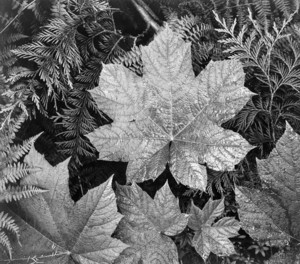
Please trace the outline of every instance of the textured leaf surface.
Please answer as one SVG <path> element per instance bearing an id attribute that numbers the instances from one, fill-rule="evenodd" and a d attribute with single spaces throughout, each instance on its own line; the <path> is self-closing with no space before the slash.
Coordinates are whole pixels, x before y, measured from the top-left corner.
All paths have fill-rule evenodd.
<path id="1" fill-rule="evenodd" d="M 158 191 L 153 199 L 137 185 L 134 182 L 132 186 L 119 186 L 117 192 L 118 203 L 121 213 L 126 216 L 121 220 L 117 230 L 117 236 L 125 243 L 131 246 L 131 248 L 126 249 L 116 263 L 154 263 L 161 264 L 178 263 L 178 256 L 177 249 L 173 241 L 167 236 L 173 236 L 183 231 L 188 222 L 188 215 L 180 212 L 178 200 L 172 193 L 167 183 Z"/>
<path id="2" fill-rule="evenodd" d="M 191 228 L 195 231 L 195 234 L 192 243 L 199 255 L 205 260 L 206 260 L 211 252 L 221 256 L 234 254 L 235 252 L 234 246 L 228 238 L 238 235 L 238 230 L 240 229 L 240 225 L 238 221 L 230 217 L 226 217 L 219 220 L 215 223 L 214 222 L 218 216 L 220 216 L 224 210 L 224 199 L 215 201 L 209 200 L 204 207 L 203 210 L 200 209 L 192 203 L 190 213 L 190 217 L 188 225 Z"/>
<path id="3" fill-rule="evenodd" d="M 111 117 L 115 121 L 110 125 L 105 125 L 88 134 L 89 138 L 100 153 L 99 159 L 118 161 L 128 161 L 127 176 L 129 181 L 142 181 L 156 178 L 165 168 L 166 163 L 169 163 L 171 171 L 175 178 L 184 184 L 197 188 L 206 189 L 206 173 L 205 162 L 211 168 L 217 170 L 232 170 L 235 164 L 239 162 L 252 147 L 238 134 L 220 127 L 220 124 L 234 116 L 236 112 L 242 108 L 252 94 L 244 85 L 244 74 L 241 63 L 236 60 L 230 60 L 210 63 L 196 78 L 192 69 L 190 44 L 186 43 L 166 26 L 147 47 L 141 47 L 144 72 L 142 77 L 136 75 L 122 65 L 104 65 L 100 78 L 100 86 L 93 89 L 91 93 L 99 108 Z"/>
<path id="4" fill-rule="evenodd" d="M 286 216 L 286 212 L 277 202 L 274 196 L 269 192 L 262 192 L 258 190 L 249 189 L 244 187 L 240 187 L 235 190 L 236 195 L 236 199 L 239 205 L 238 211 L 241 224 L 242 228 L 247 231 L 250 236 L 254 239 L 271 246 L 281 246 L 285 245 L 289 241 L 289 236 L 282 230 L 285 230 L 288 223 Z M 277 225 L 274 221 L 275 218 L 279 220 L 278 223 L 281 225 Z"/>
<path id="5" fill-rule="evenodd" d="M 24 184 L 31 184 L 50 190 L 45 194 L 22 200 L 6 209 L 15 219 L 20 228 L 22 248 L 15 240 L 13 247 L 13 261 L 8 261 L 6 256 L 0 254 L 0 263 L 41 263 L 57 264 L 72 263 L 81 264 L 112 263 L 127 246 L 119 240 L 110 237 L 122 217 L 117 211 L 116 198 L 111 186 L 111 179 L 107 181 L 98 187 L 91 190 L 78 201 L 75 206 L 69 194 L 68 185 L 68 172 L 67 165 L 69 160 L 65 161 L 53 168 L 36 150 L 32 149 L 25 159 L 28 164 L 42 169 L 41 171 L 24 179 Z M 35 259 L 41 262 L 34 262 Z"/>
<path id="6" fill-rule="evenodd" d="M 245 188 L 240 188 L 237 192 L 237 200 L 240 206 L 239 213 L 243 228 L 247 230 L 252 237 L 259 240 L 267 240 L 272 245 L 281 245 L 286 243 L 289 239 L 289 235 L 300 241 L 300 149 L 300 136 L 294 132 L 288 124 L 284 134 L 277 143 L 275 148 L 271 153 L 268 159 L 264 160 L 258 160 L 258 171 L 263 182 L 263 190 L 252 190 Z"/>

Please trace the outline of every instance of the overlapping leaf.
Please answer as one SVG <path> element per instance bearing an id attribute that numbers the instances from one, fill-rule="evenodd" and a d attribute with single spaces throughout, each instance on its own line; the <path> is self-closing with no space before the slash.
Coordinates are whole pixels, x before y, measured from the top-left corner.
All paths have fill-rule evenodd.
<path id="1" fill-rule="evenodd" d="M 217 170 L 231 170 L 249 150 L 251 146 L 238 134 L 218 126 L 223 122 L 234 116 L 236 112 L 242 108 L 252 94 L 249 90 L 244 87 L 244 74 L 241 63 L 235 60 L 212 62 L 196 78 L 192 69 L 190 44 L 186 43 L 166 26 L 147 47 L 141 47 L 143 66 L 144 73 L 142 77 L 136 75 L 122 65 L 104 65 L 100 78 L 100 86 L 93 89 L 91 93 L 99 108 L 111 117 L 115 121 L 110 125 L 103 126 L 88 135 L 89 138 L 100 153 L 100 159 L 116 161 L 128 161 L 127 176 L 129 181 L 141 181 L 155 178 L 164 170 L 166 163 L 170 164 L 170 169 L 176 179 L 184 184 L 197 188 L 206 189 L 206 173 L 205 162 L 211 168 Z"/>
<path id="2" fill-rule="evenodd" d="M 39 172 L 26 178 L 23 183 L 35 185 L 50 191 L 45 194 L 22 200 L 17 204 L 2 209 L 9 212 L 14 218 L 20 229 L 22 248 L 15 240 L 13 244 L 13 260 L 9 260 L 7 255 L 0 253 L 0 263 L 22 264 L 29 263 L 62 264 L 66 263 L 79 264 L 94 264 L 99 263 L 104 264 L 112 263 L 127 246 L 119 240 L 110 237 L 122 217 L 117 211 L 116 199 L 111 186 L 111 179 L 107 181 L 98 187 L 91 190 L 78 201 L 76 206 L 71 199 L 68 188 L 68 172 L 67 165 L 69 160 L 65 161 L 54 167 L 48 164 L 44 157 L 32 149 L 25 160 L 29 165 L 41 168 L 41 172 Z"/>
<path id="3" fill-rule="evenodd" d="M 300 241 L 300 226 L 299 224 L 300 214 L 300 138 L 288 124 L 285 133 L 276 144 L 276 148 L 272 151 L 268 159 L 264 160 L 258 160 L 258 170 L 263 182 L 263 190 L 252 190 L 245 188 L 239 188 L 236 192 L 237 196 L 237 200 L 240 206 L 239 213 L 243 228 L 254 238 L 265 242 L 272 245 L 282 245 L 286 244 L 290 236 Z"/>
<path id="4" fill-rule="evenodd" d="M 172 193 L 167 183 L 158 191 L 153 199 L 133 182 L 133 186 L 119 186 L 117 192 L 118 203 L 121 213 L 126 216 L 121 220 L 117 230 L 117 236 L 125 243 L 132 246 L 123 252 L 117 263 L 130 263 L 134 264 L 141 263 L 156 263 L 163 264 L 178 263 L 178 255 L 176 246 L 169 236 L 173 236 L 183 231 L 188 222 L 188 215 L 184 214 L 180 212 L 178 200 Z"/>
<path id="5" fill-rule="evenodd" d="M 205 261 L 211 252 L 212 252 L 218 255 L 230 255 L 235 253 L 234 247 L 229 238 L 238 235 L 238 230 L 240 229 L 240 225 L 238 221 L 231 217 L 225 217 L 215 222 L 216 218 L 220 216 L 224 210 L 224 200 L 215 200 L 217 201 L 210 200 L 207 202 L 202 210 L 197 207 L 192 203 L 190 212 L 190 216 L 188 226 L 194 230 L 195 230 L 195 234 L 192 243 L 199 255 L 200 255 Z"/>

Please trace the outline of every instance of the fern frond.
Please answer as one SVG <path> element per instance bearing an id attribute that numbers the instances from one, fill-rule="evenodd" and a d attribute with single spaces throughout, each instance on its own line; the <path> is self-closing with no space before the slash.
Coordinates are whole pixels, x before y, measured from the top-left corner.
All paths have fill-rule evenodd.
<path id="1" fill-rule="evenodd" d="M 298 92 L 300 89 L 300 48 L 298 42 L 293 41 L 291 38 L 287 38 L 285 42 L 288 48 L 288 52 L 285 52 L 280 49 L 275 50 L 273 55 L 276 63 L 273 64 L 272 67 L 273 72 L 276 74 L 278 79 L 277 84 L 278 87 L 283 86 L 288 86 Z"/>
<path id="2" fill-rule="evenodd" d="M 141 57 L 141 51 L 139 47 L 137 46 L 133 46 L 132 50 L 128 52 L 122 56 L 117 56 L 119 57 L 114 58 L 113 62 L 115 63 L 122 64 L 133 72 L 140 76 L 144 75 L 143 74 L 143 63 Z"/>
<path id="3" fill-rule="evenodd" d="M 49 190 L 44 190 L 34 186 L 29 186 L 25 185 L 27 186 L 9 186 L 4 190 L 0 193 L 0 202 L 5 201 L 7 202 L 16 201 L 20 200 L 24 198 L 28 198 L 34 195 L 41 193 L 47 192 Z"/>
<path id="4" fill-rule="evenodd" d="M 103 59 L 104 63 L 108 62 L 110 58 L 106 55 L 114 52 L 114 45 L 117 50 L 120 46 L 114 44 L 119 42 L 123 37 L 116 31 L 113 19 L 112 14 L 109 10 L 106 11 L 101 11 L 97 16 L 98 19 L 87 24 L 83 25 L 84 33 L 77 33 L 78 46 L 85 62 L 86 62 L 93 56 L 99 57 L 107 56 L 106 61 Z"/>
<path id="5" fill-rule="evenodd" d="M 8 71 L 8 76 L 7 81 L 12 87 L 11 86 L 10 90 L 16 90 L 15 85 L 19 85 L 21 84 L 17 82 L 23 81 L 23 79 L 26 79 L 33 78 L 36 72 L 28 68 L 22 67 L 10 67 Z M 27 84 L 23 83 L 23 90 L 25 90 L 27 86 Z"/>
<path id="6" fill-rule="evenodd" d="M 232 54 L 232 58 L 240 59 L 244 64 L 244 66 L 252 70 L 259 71 L 255 76 L 261 88 L 266 87 L 268 94 L 266 98 L 261 97 L 261 102 L 257 101 L 257 103 L 249 102 L 242 110 L 235 119 L 238 129 L 241 130 L 251 127 L 256 117 L 259 116 L 269 122 L 270 129 L 266 130 L 272 134 L 265 135 L 260 126 L 255 126 L 256 132 L 253 131 L 254 127 L 249 130 L 250 141 L 255 142 L 272 142 L 276 141 L 277 126 L 281 127 L 280 123 L 283 118 L 292 122 L 298 127 L 299 122 L 296 112 L 299 110 L 287 111 L 288 105 L 286 107 L 283 115 L 283 108 L 277 102 L 280 90 L 294 90 L 294 93 L 299 93 L 300 89 L 300 52 L 299 44 L 294 39 L 294 37 L 290 36 L 286 33 L 286 29 L 295 14 L 290 15 L 288 19 L 283 21 L 279 28 L 275 22 L 270 32 L 256 23 L 252 16 L 251 10 L 249 13 L 249 18 L 252 23 L 253 27 L 248 37 L 245 33 L 248 31 L 245 25 L 237 35 L 235 28 L 236 28 L 236 20 L 229 28 L 224 19 L 222 21 L 216 16 L 217 21 L 221 24 L 223 28 L 217 31 L 229 35 L 229 38 L 220 41 L 230 47 L 225 52 Z M 287 94 L 283 98 L 288 98 Z M 283 44 L 286 48 L 282 49 Z M 298 107 L 293 108 L 298 110 Z"/>
<path id="7" fill-rule="evenodd" d="M 24 122 L 26 118 L 30 118 L 31 108 L 27 108 L 27 101 L 30 96 L 30 91 L 27 90 L 27 84 L 19 81 L 20 80 L 13 80 L 9 78 L 4 77 L 2 80 L 3 84 L 0 90 L 1 95 L 4 101 L 0 106 L 0 113 L 1 117 L 0 124 L 0 132 L 6 124 L 10 127 L 20 122 Z M 22 72 L 23 67 L 13 67 L 8 70 L 8 73 L 12 72 L 13 75 L 16 72 Z M 16 118 L 20 120 L 17 122 Z M 3 76 L 3 74 L 0 75 Z"/>
<path id="8" fill-rule="evenodd" d="M 290 123 L 293 128 L 294 129 L 298 131 L 300 130 L 300 116 L 299 118 L 300 110 L 298 106 L 297 112 L 293 113 L 294 112 L 282 113 L 281 115 L 284 119 Z"/>
<path id="9" fill-rule="evenodd" d="M 224 1 L 218 1 L 218 4 L 214 4 L 212 9 L 216 11 L 220 15 L 225 17 L 226 23 L 232 23 L 237 16 L 238 29 L 241 29 L 243 25 L 248 24 L 249 20 L 247 17 L 248 9 L 250 9 L 258 23 L 264 28 L 268 30 L 277 19 L 283 17 L 287 19 L 291 14 L 298 10 L 299 1 L 295 0 L 276 0 L 272 1 L 268 0 L 263 0 L 259 1 L 255 0 L 228 0 Z M 210 2 L 215 2 L 215 0 L 210 0 Z"/>
<path id="10" fill-rule="evenodd" d="M 268 30 L 270 21 L 268 17 L 270 16 L 271 12 L 271 2 L 268 0 L 263 0 L 258 2 L 259 1 L 254 2 L 254 8 L 256 12 L 257 16 L 257 20 L 261 22 L 264 26 L 266 30 Z"/>
<path id="11" fill-rule="evenodd" d="M 264 115 L 269 116 L 269 98 L 262 97 L 257 96 L 253 96 L 236 116 L 235 120 L 238 130 L 246 130 L 253 124 L 255 120 L 258 115 Z"/>
<path id="12" fill-rule="evenodd" d="M 71 163 L 75 160 L 75 164 L 80 165 L 83 157 L 95 157 L 96 152 L 85 137 L 86 134 L 92 131 L 97 125 L 94 118 L 95 114 L 103 117 L 92 100 L 88 91 L 98 85 L 100 73 L 102 69 L 102 64 L 111 62 L 117 57 L 123 57 L 125 53 L 124 46 L 125 37 L 116 29 L 113 16 L 113 10 L 109 8 L 106 2 L 100 2 L 93 0 L 84 2 L 80 7 L 76 1 L 70 1 L 69 8 L 71 8 L 73 16 L 77 16 L 86 21 L 79 26 L 76 36 L 77 45 L 82 61 L 82 68 L 80 72 L 74 76 L 74 89 L 68 91 L 66 102 L 67 106 L 63 110 L 56 119 L 57 124 L 63 126 L 66 130 L 58 134 L 66 139 L 57 143 L 61 152 L 72 156 Z"/>
<path id="13" fill-rule="evenodd" d="M 37 69 L 33 72 L 35 73 L 29 72 L 34 80 L 37 76 L 46 84 L 48 91 L 47 95 L 50 97 L 53 94 L 59 94 L 64 97 L 68 89 L 72 87 L 72 76 L 71 71 L 79 72 L 82 63 L 78 48 L 76 44 L 76 34 L 78 25 L 82 23 L 79 17 L 75 17 L 65 12 L 63 18 L 57 18 L 53 19 L 45 26 L 43 31 L 37 35 L 34 42 L 29 44 L 26 44 L 11 51 L 20 58 L 35 62 Z M 14 79 L 20 79 L 26 77 L 22 72 L 21 76 L 15 75 Z M 56 96 L 51 97 L 56 101 Z"/>
<path id="14" fill-rule="evenodd" d="M 19 130 L 22 124 L 27 119 L 27 115 L 24 112 L 19 115 L 15 117 L 12 117 L 12 113 L 11 111 L 8 115 L 3 117 L 3 120 L 1 120 L 0 135 L 1 133 L 2 139 L 3 141 L 8 144 L 12 143 L 12 141 L 15 137 L 16 132 Z M 2 113 L 4 112 L 5 114 L 5 109 L 2 109 L 1 112 Z M 0 146 L 0 150 L 3 151 L 3 148 L 2 150 Z M 0 145 L 1 147 L 2 145 L 2 144 Z"/>
<path id="15" fill-rule="evenodd" d="M 109 9 L 109 3 L 108 5 L 107 1 L 92 0 L 84 1 L 84 3 L 79 3 L 79 1 L 75 0 L 71 0 L 69 1 L 65 1 L 68 7 L 68 9 L 70 9 L 74 10 L 74 13 L 80 13 L 84 14 L 88 16 L 93 15 L 95 15 L 100 12 Z M 61 11 L 60 9 L 56 9 L 55 13 L 58 14 L 60 17 L 61 15 Z M 55 6 L 55 8 L 59 7 L 57 6 Z"/>
<path id="16" fill-rule="evenodd" d="M 99 58 L 94 57 L 96 58 L 91 58 L 91 60 L 86 64 L 84 69 L 82 69 L 81 73 L 77 76 L 76 77 L 76 81 L 85 85 L 87 90 L 89 90 L 93 88 L 98 85 L 99 79 L 100 74 L 102 69 L 102 60 Z"/>
<path id="17" fill-rule="evenodd" d="M 10 164 L 8 164 L 3 170 L 2 168 L 1 175 L 2 173 L 0 180 L 0 192 L 5 190 L 6 186 L 4 186 L 8 183 L 14 183 L 18 180 L 24 177 L 29 174 L 30 170 L 28 169 L 30 169 L 27 164 L 18 162 L 20 163 Z"/>
<path id="18" fill-rule="evenodd" d="M 274 0 L 275 5 L 284 15 L 287 18 L 294 12 L 299 10 L 299 1 L 295 0 L 288 0 L 290 1 L 284 0 Z"/>
<path id="19" fill-rule="evenodd" d="M 28 36 L 22 33 L 12 33 L 14 34 L 1 35 L 0 38 L 0 47 L 7 45 L 11 45 L 21 40 L 25 40 L 24 39 L 28 38 Z"/>
<path id="20" fill-rule="evenodd" d="M 215 196 L 215 194 L 214 190 L 216 190 L 219 194 L 223 194 L 226 190 L 231 189 L 233 188 L 234 184 L 237 184 L 239 180 L 236 173 L 230 172 L 225 172 L 211 171 L 209 174 L 207 186 L 206 190 L 211 197 Z"/>
<path id="21" fill-rule="evenodd" d="M 13 252 L 12 248 L 9 238 L 5 232 L 4 231 L 0 231 L 0 245 L 1 245 L 8 251 L 10 259 L 12 259 L 12 250 Z"/>
<path id="22" fill-rule="evenodd" d="M 5 98 L 2 104 L 0 114 L 1 127 L 0 132 L 0 202 L 6 201 L 6 202 L 14 200 L 16 201 L 45 191 L 33 186 L 12 186 L 11 183 L 16 184 L 19 180 L 27 175 L 35 169 L 31 168 L 26 164 L 19 161 L 19 159 L 27 153 L 33 144 L 38 135 L 26 141 L 24 141 L 22 145 L 13 145 L 15 140 L 16 134 L 27 117 L 26 115 L 27 111 L 25 104 L 24 85 L 16 83 L 13 90 L 7 88 L 4 76 L 1 80 L 1 93 Z M 0 213 L 0 245 L 6 249 L 11 259 L 12 257 L 12 249 L 10 241 L 6 231 L 12 232 L 17 238 L 19 241 L 19 229 L 12 218 L 2 211 Z M 1 69 L 1 76 L 2 72 L 2 66 Z"/>
<path id="23" fill-rule="evenodd" d="M 198 17 L 192 16 L 185 16 L 179 19 L 174 13 L 173 15 L 169 17 L 168 23 L 173 31 L 178 33 L 182 38 L 184 40 L 192 43 L 192 54 L 194 71 L 198 74 L 203 68 L 208 60 L 210 56 L 213 52 L 217 42 L 212 36 L 214 30 L 212 25 L 203 23 L 199 21 Z"/>
<path id="24" fill-rule="evenodd" d="M 0 212 L 0 230 L 3 229 L 4 229 L 11 231 L 18 239 L 20 235 L 19 231 L 19 227 L 16 224 L 13 218 L 6 213 L 2 212 Z"/>
<path id="25" fill-rule="evenodd" d="M 3 34 L 0 38 L 0 58 L 1 72 L 5 73 L 5 76 L 9 76 L 9 72 L 11 68 L 15 63 L 17 59 L 15 55 L 11 51 L 16 48 L 18 44 L 25 40 L 24 39 L 28 38 L 29 37 L 25 35 L 20 33 L 14 33 L 12 34 Z"/>
<path id="26" fill-rule="evenodd" d="M 29 151 L 33 146 L 36 140 L 41 134 L 41 133 L 38 134 L 26 140 L 24 140 L 22 144 L 18 145 L 14 145 L 10 147 L 10 149 L 7 159 L 8 157 L 8 162 L 13 163 L 11 162 L 16 162 L 22 157 L 29 152 Z"/>
<path id="27" fill-rule="evenodd" d="M 37 36 L 37 40 L 36 42 L 24 45 L 12 51 L 16 55 L 20 58 L 26 59 L 33 61 L 37 64 L 37 68 L 35 75 L 39 76 L 46 84 L 48 89 L 48 96 L 56 92 L 64 94 L 66 93 L 67 85 L 72 86 L 71 77 L 71 69 L 79 71 L 81 64 L 79 51 L 77 47 L 75 38 L 78 21 L 73 19 L 71 22 L 60 19 L 56 19 L 51 21 L 49 25 L 45 26 L 45 30 Z M 64 81 L 61 75 L 62 70 L 67 83 L 66 85 Z"/>
<path id="28" fill-rule="evenodd" d="M 98 58 L 105 63 L 111 60 L 111 57 L 125 53 L 119 44 L 124 37 L 115 29 L 112 12 L 107 3 L 94 0 L 85 1 L 81 3 L 75 0 L 67 1 L 58 1 L 52 8 L 53 18 L 44 26 L 42 31 L 35 37 L 33 42 L 21 46 L 11 51 L 19 58 L 34 62 L 35 66 L 34 69 L 16 73 L 11 75 L 10 80 L 13 82 L 26 79 L 28 88 L 33 93 L 36 105 L 39 110 L 47 107 L 49 101 L 53 100 L 55 109 L 57 109 L 57 102 L 62 99 L 66 100 L 68 91 L 73 89 L 74 80 L 76 76 L 81 79 L 89 77 L 85 72 L 82 78 L 80 76 L 80 70 L 94 58 Z M 45 89 L 38 93 L 37 89 L 41 90 L 34 82 L 40 80 L 45 84 Z M 93 82 L 95 78 L 89 81 L 89 83 Z M 43 107 L 39 106 L 41 101 Z"/>
<path id="29" fill-rule="evenodd" d="M 124 38 L 123 36 L 113 33 L 115 34 L 103 34 L 101 37 L 101 41 L 99 41 L 98 46 L 98 51 L 97 56 L 105 63 L 111 62 L 115 57 L 124 55 L 125 53 L 124 49 L 119 46 L 121 45 L 119 45 Z"/>
<path id="30" fill-rule="evenodd" d="M 15 61 L 15 59 L 13 59 L 13 53 L 11 51 L 11 46 L 5 46 L 5 47 L 1 49 L 0 54 L 0 61 L 1 65 L 8 67 L 12 65 Z"/>
<path id="31" fill-rule="evenodd" d="M 17 161 L 28 152 L 33 145 L 35 141 L 40 135 L 39 134 L 29 139 L 24 141 L 23 144 L 10 146 L 20 124 L 16 123 L 12 128 L 8 127 L 7 130 L 2 132 L 2 141 L 0 147 L 0 151 L 2 162 L 0 169 L 0 192 L 6 189 L 6 184 L 10 183 L 14 183 L 29 174 L 31 172 L 36 170 L 28 166 L 27 164 Z M 6 136 L 4 132 L 8 132 L 10 134 Z"/>
<path id="32" fill-rule="evenodd" d="M 185 16 L 180 19 L 174 17 L 169 21 L 168 22 L 173 31 L 179 33 L 184 40 L 187 41 L 194 43 L 200 42 L 202 38 L 206 38 L 209 33 L 213 32 L 214 29 L 211 25 L 202 23 L 198 21 L 197 17 L 193 16 Z"/>
<path id="33" fill-rule="evenodd" d="M 215 29 L 221 33 L 225 33 L 231 37 L 220 40 L 220 42 L 230 46 L 225 52 L 232 54 L 231 58 L 241 59 L 244 63 L 245 67 L 253 67 L 260 71 L 256 78 L 266 85 L 274 92 L 280 87 L 281 83 L 278 82 L 278 78 L 273 74 L 271 74 L 271 68 L 273 64 L 272 58 L 276 53 L 276 46 L 281 39 L 289 37 L 285 33 L 285 29 L 292 19 L 295 14 L 290 15 L 288 19 L 283 22 L 280 28 L 274 23 L 272 32 L 270 33 L 260 26 L 252 17 L 252 13 L 249 8 L 249 18 L 253 25 L 253 29 L 248 37 L 244 34 L 249 30 L 245 25 L 241 30 L 237 36 L 235 32 L 236 24 L 236 19 L 229 29 L 224 19 L 222 21 L 216 13 L 215 14 L 216 20 L 222 25 L 222 29 Z"/>
<path id="34" fill-rule="evenodd" d="M 299 93 L 294 91 L 295 90 L 289 91 L 288 87 L 284 87 L 287 89 L 281 89 L 282 93 L 278 92 L 275 96 L 275 100 L 276 100 L 273 105 L 273 110 L 276 114 L 276 118 L 278 119 L 282 118 L 287 121 L 292 125 L 295 130 L 299 130 L 300 128 L 300 95 Z"/>
<path id="35" fill-rule="evenodd" d="M 92 100 L 89 92 L 85 90 L 82 90 L 76 87 L 77 88 L 69 92 L 68 100 L 70 107 L 63 110 L 62 122 L 57 122 L 57 124 L 61 124 L 66 130 L 60 133 L 66 140 L 57 143 L 60 152 L 71 155 L 75 160 L 76 164 L 81 164 L 80 157 L 91 157 L 95 156 L 95 149 L 89 144 L 87 140 L 84 136 L 93 130 L 97 125 L 92 115 L 92 110 L 97 111 Z"/>
<path id="36" fill-rule="evenodd" d="M 204 42 L 200 43 L 195 43 L 192 47 L 192 53 L 193 55 L 192 60 L 194 71 L 195 71 L 197 75 L 206 65 L 210 58 L 212 59 L 218 57 L 217 50 L 218 49 L 216 44 L 212 42 Z"/>
<path id="37" fill-rule="evenodd" d="M 22 110 L 22 112 L 20 116 L 25 119 L 28 117 L 28 112 L 24 103 L 22 100 L 18 100 L 13 104 L 6 104 L 4 108 L 3 106 L 0 111 L 0 114 L 4 114 L 5 117 L 1 124 L 0 130 L 2 130 L 4 125 L 8 124 L 9 126 L 12 124 L 14 124 L 13 117 L 15 113 L 16 115 L 17 110 Z"/>
<path id="38" fill-rule="evenodd" d="M 261 122 L 257 122 L 248 129 L 247 134 L 247 138 L 251 145 L 256 145 L 260 148 L 262 148 L 262 145 L 265 143 L 273 143 L 275 139 L 273 139 L 273 136 L 269 127 L 264 124 L 260 121 Z"/>
<path id="39" fill-rule="evenodd" d="M 34 0 L 36 1 L 31 1 L 31 5 L 28 8 L 28 10 L 30 10 L 36 19 L 36 24 L 40 24 L 42 26 L 46 23 L 49 18 L 51 14 L 51 8 L 55 1 L 46 1 L 46 2 L 42 0 Z"/>

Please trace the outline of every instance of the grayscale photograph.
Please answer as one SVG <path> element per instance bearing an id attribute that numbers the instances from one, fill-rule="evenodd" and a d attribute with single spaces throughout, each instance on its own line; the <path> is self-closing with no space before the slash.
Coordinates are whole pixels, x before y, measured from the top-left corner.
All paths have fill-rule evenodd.
<path id="1" fill-rule="evenodd" d="M 300 0 L 0 0 L 0 264 L 300 264 Z"/>

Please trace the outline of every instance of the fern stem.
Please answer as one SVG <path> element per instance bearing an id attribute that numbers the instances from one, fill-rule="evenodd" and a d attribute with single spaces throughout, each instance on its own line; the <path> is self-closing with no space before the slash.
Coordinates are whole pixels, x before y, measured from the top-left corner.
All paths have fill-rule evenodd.
<path id="1" fill-rule="evenodd" d="M 15 21 L 23 12 L 25 10 L 34 3 L 37 1 L 35 0 L 34 0 L 27 5 L 13 18 L 4 28 L 4 29 L 1 30 L 0 34 L 1 34 Z"/>
<path id="2" fill-rule="evenodd" d="M 110 51 L 105 58 L 104 63 L 107 63 L 109 59 L 110 56 L 115 49 L 118 45 L 120 41 L 125 37 L 121 36 L 120 37 L 116 42 Z"/>
<path id="3" fill-rule="evenodd" d="M 149 7 L 141 0 L 131 0 L 131 1 L 147 24 L 151 26 L 156 32 L 159 31 L 160 27 L 156 20 L 159 21 L 159 20 L 157 17 Z"/>

